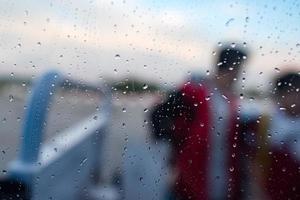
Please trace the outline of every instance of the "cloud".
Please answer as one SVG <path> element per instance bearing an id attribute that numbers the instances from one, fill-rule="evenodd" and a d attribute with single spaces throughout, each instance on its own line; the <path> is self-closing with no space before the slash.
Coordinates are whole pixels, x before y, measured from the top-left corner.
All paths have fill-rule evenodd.
<path id="1" fill-rule="evenodd" d="M 252 25 L 259 16 L 250 16 L 250 25 L 245 26 L 246 9 L 254 13 L 257 8 L 241 4 L 230 7 L 230 4 L 203 4 L 186 12 L 185 8 L 173 7 L 163 7 L 156 9 L 148 5 L 146 6 L 139 1 L 35 1 L 34 0 L 12 5 L 8 2 L 9 13 L 0 12 L 1 47 L 0 52 L 2 62 L 1 71 L 6 74 L 13 71 L 17 74 L 38 74 L 50 68 L 55 67 L 65 72 L 81 78 L 96 79 L 100 76 L 105 75 L 118 77 L 134 75 L 163 82 L 168 81 L 177 81 L 183 78 L 189 70 L 200 70 L 205 71 L 212 62 L 212 52 L 215 44 L 224 39 L 236 39 L 247 42 L 255 52 L 251 63 L 252 83 L 256 82 L 256 73 L 261 70 L 271 71 L 274 65 L 289 62 L 296 62 L 300 60 L 294 55 L 300 55 L 295 46 L 292 55 L 288 55 L 289 47 L 274 43 L 272 39 L 263 38 L 268 34 L 268 30 L 258 30 Z M 226 21 L 231 18 L 235 19 L 226 27 Z M 120 61 L 114 58 L 115 53 L 121 55 Z M 263 46 L 262 50 L 258 46 Z M 275 53 L 276 49 L 280 53 Z"/>

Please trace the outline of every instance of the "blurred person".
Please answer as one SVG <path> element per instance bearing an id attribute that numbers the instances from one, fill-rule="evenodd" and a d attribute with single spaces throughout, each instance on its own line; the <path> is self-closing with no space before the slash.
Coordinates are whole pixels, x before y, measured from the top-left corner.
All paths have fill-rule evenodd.
<path id="1" fill-rule="evenodd" d="M 256 170 L 254 176 L 256 176 L 258 185 L 265 190 L 265 197 L 272 199 L 300 199 L 300 146 L 298 142 L 300 141 L 300 108 L 299 104 L 300 100 L 300 96 L 299 92 L 300 88 L 300 73 L 291 71 L 277 77 L 274 82 L 275 86 L 273 92 L 274 108 L 267 114 L 260 117 L 256 133 L 258 137 L 256 159 Z"/>
<path id="2" fill-rule="evenodd" d="M 227 45 L 222 45 L 218 50 L 215 66 L 216 73 L 211 78 L 193 77 L 185 83 L 177 90 L 169 95 L 168 99 L 154 109 L 151 115 L 154 130 L 154 134 L 157 139 L 163 139 L 172 143 L 173 149 L 174 176 L 176 175 L 174 186 L 175 196 L 173 199 L 179 200 L 192 199 L 190 200 L 217 199 L 240 199 L 242 196 L 242 183 L 243 173 L 241 169 L 241 158 L 243 150 L 241 131 L 238 113 L 238 99 L 234 89 L 234 84 L 237 79 L 242 67 L 247 59 L 247 52 L 244 46 L 239 46 L 234 43 Z"/>

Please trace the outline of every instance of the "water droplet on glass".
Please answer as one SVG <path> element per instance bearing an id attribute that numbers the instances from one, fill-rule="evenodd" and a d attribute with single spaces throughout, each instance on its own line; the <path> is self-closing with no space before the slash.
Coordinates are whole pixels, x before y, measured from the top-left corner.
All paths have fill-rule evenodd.
<path id="1" fill-rule="evenodd" d="M 143 88 L 145 91 L 148 87 L 148 85 L 146 84 L 145 85 L 144 83 Z"/>
<path id="2" fill-rule="evenodd" d="M 296 105 L 297 104 L 293 104 L 292 103 L 291 108 L 294 108 Z"/>
<path id="3" fill-rule="evenodd" d="M 284 107 L 281 107 L 278 109 L 283 111 L 287 109 Z"/>
<path id="4" fill-rule="evenodd" d="M 122 112 L 126 113 L 124 112 L 126 112 L 126 108 L 122 108 Z"/>
<path id="5" fill-rule="evenodd" d="M 9 95 L 9 102 L 14 102 L 14 98 L 13 95 Z"/>
<path id="6" fill-rule="evenodd" d="M 117 60 L 121 58 L 119 54 L 116 54 L 115 56 L 115 60 L 116 58 Z"/>
<path id="7" fill-rule="evenodd" d="M 87 161 L 87 158 L 85 158 L 80 162 L 80 166 L 84 165 Z"/>
<path id="8" fill-rule="evenodd" d="M 224 95 L 222 95 L 223 98 L 227 100 L 228 100 L 228 97 Z"/>
<path id="9" fill-rule="evenodd" d="M 234 20 L 234 18 L 230 18 L 225 24 L 227 26 L 229 26 Z"/>
<path id="10" fill-rule="evenodd" d="M 7 119 L 5 117 L 2 119 L 2 123 L 6 123 Z"/>
<path id="11" fill-rule="evenodd" d="M 248 23 L 249 22 L 249 18 L 248 15 L 245 19 L 245 22 Z"/>

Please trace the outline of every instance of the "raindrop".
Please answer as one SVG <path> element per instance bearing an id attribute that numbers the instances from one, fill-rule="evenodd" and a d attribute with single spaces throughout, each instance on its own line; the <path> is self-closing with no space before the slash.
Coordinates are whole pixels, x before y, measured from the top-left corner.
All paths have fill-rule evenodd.
<path id="1" fill-rule="evenodd" d="M 294 108 L 296 105 L 297 104 L 293 104 L 292 103 L 291 108 Z"/>
<path id="2" fill-rule="evenodd" d="M 6 123 L 7 119 L 5 117 L 2 119 L 2 123 Z"/>
<path id="3" fill-rule="evenodd" d="M 249 22 L 249 18 L 248 15 L 245 19 L 245 22 L 248 23 Z"/>
<path id="4" fill-rule="evenodd" d="M 233 172 L 234 171 L 234 167 L 230 167 L 229 171 L 230 169 L 230 172 Z"/>
<path id="5" fill-rule="evenodd" d="M 126 108 L 122 108 L 122 112 L 126 113 L 124 112 L 126 112 Z"/>
<path id="6" fill-rule="evenodd" d="M 298 49 L 300 47 L 300 43 L 297 43 L 296 46 Z"/>
<path id="7" fill-rule="evenodd" d="M 227 100 L 228 100 L 228 97 L 223 94 L 222 97 Z"/>
<path id="8" fill-rule="evenodd" d="M 144 83 L 143 88 L 145 91 L 148 87 L 148 85 L 146 84 L 145 85 Z"/>
<path id="9" fill-rule="evenodd" d="M 287 109 L 284 107 L 281 107 L 278 109 L 283 111 Z"/>
<path id="10" fill-rule="evenodd" d="M 13 95 L 9 95 L 9 102 L 14 102 L 14 98 Z"/>
<path id="11" fill-rule="evenodd" d="M 276 67 L 274 69 L 278 74 L 280 71 L 280 69 Z"/>
<path id="12" fill-rule="evenodd" d="M 84 165 L 87 161 L 87 158 L 85 158 L 80 162 L 80 166 Z"/>
<path id="13" fill-rule="evenodd" d="M 119 60 L 121 58 L 119 54 L 116 54 L 115 57 L 115 59 Z"/>
<path id="14" fill-rule="evenodd" d="M 225 24 L 227 26 L 231 25 L 229 24 L 232 23 L 234 20 L 234 18 L 230 18 Z"/>
<path id="15" fill-rule="evenodd" d="M 146 108 L 145 107 L 144 112 L 148 112 L 148 109 Z"/>

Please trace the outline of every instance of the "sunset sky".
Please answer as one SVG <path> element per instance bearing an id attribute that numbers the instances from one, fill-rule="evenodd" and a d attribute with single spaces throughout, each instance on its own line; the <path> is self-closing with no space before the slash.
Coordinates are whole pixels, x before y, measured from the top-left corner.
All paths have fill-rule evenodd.
<path id="1" fill-rule="evenodd" d="M 252 53 L 246 71 L 246 85 L 255 87 L 268 82 L 269 78 L 278 72 L 277 68 L 283 71 L 294 66 L 300 71 L 300 29 L 300 1 L 227 1 L 213 0 L 209 1 L 155 0 L 88 1 L 82 0 L 24 0 L 20 1 L 6 0 L 1 0 L 0 15 L 0 72 L 1 76 L 10 76 L 11 72 L 16 76 L 24 76 L 37 75 L 49 69 L 58 69 L 69 76 L 87 80 L 96 80 L 106 77 L 118 78 L 132 76 L 151 81 L 157 81 L 161 83 L 178 83 L 192 71 L 205 72 L 212 69 L 214 57 L 212 53 L 217 46 L 218 42 L 229 41 L 245 42 Z"/>

